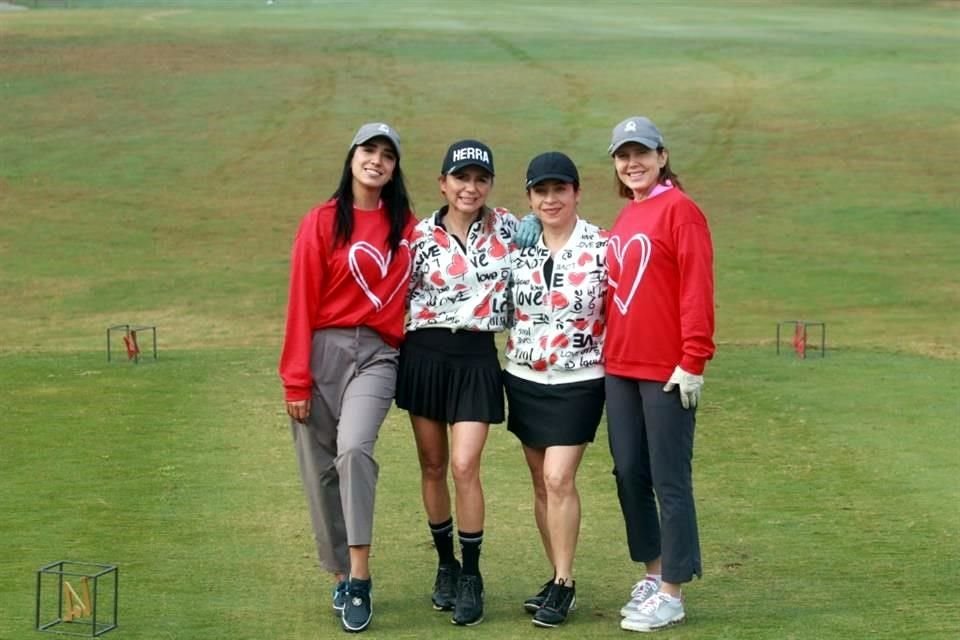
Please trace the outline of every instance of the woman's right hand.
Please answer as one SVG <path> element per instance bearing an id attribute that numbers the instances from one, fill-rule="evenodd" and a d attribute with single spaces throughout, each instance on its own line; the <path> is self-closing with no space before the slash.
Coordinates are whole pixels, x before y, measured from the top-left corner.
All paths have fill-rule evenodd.
<path id="1" fill-rule="evenodd" d="M 298 422 L 305 423 L 310 413 L 310 399 L 295 401 L 287 401 L 286 406 L 287 412 L 290 417 Z"/>

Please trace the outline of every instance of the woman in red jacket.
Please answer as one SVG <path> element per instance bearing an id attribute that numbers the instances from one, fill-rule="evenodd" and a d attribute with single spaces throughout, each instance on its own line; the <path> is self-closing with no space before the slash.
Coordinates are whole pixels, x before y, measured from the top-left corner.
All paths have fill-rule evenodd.
<path id="1" fill-rule="evenodd" d="M 354 632 L 366 629 L 372 617 L 369 560 L 378 465 L 372 455 L 378 432 L 394 398 L 399 345 L 402 340 L 407 288 L 411 262 L 409 242 L 415 224 L 400 167 L 400 140 L 395 130 L 384 122 L 361 125 L 347 153 L 339 186 L 331 198 L 308 213 L 301 222 L 292 251 L 286 328 L 279 370 L 285 388 L 286 406 L 314 531 L 320 564 L 334 576 L 333 606 L 345 630 Z"/>
<path id="2" fill-rule="evenodd" d="M 646 117 L 631 117 L 615 126 L 609 151 L 613 158 L 619 194 L 631 201 L 621 210 L 610 232 L 607 257 L 609 273 L 607 324 L 604 347 L 608 433 L 620 503 L 625 522 L 631 560 L 645 563 L 646 575 L 633 588 L 631 600 L 621 609 L 623 630 L 652 631 L 684 620 L 681 585 L 701 575 L 702 569 L 692 483 L 692 460 L 696 411 L 706 363 L 714 354 L 713 248 L 706 219 L 694 201 L 686 195 L 670 167 L 668 151 L 658 128 Z"/>

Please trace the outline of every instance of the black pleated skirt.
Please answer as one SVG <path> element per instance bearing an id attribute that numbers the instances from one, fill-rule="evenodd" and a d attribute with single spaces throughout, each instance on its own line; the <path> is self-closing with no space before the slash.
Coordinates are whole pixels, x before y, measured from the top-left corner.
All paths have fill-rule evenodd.
<path id="1" fill-rule="evenodd" d="M 396 397 L 397 406 L 415 415 L 447 423 L 470 421 L 501 423 L 505 418 L 505 408 L 502 375 L 493 332 L 452 331 L 438 328 L 416 330 L 407 334 L 400 350 Z"/>
<path id="2" fill-rule="evenodd" d="M 537 383 L 503 372 L 504 382 L 509 407 L 508 430 L 516 435 L 524 445 L 534 448 L 577 445 L 593 442 L 602 416 L 605 397 L 604 378 L 553 385 Z"/>

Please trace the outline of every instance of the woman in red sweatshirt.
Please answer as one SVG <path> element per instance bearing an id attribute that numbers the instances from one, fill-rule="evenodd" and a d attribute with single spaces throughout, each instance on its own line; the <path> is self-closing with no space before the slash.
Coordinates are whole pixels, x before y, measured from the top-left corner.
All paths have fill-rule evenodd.
<path id="1" fill-rule="evenodd" d="M 685 194 L 669 163 L 669 154 L 659 129 L 646 117 L 631 117 L 615 126 L 609 151 L 612 156 L 620 195 L 631 200 L 620 212 L 611 229 L 607 252 L 609 283 L 604 354 L 609 442 L 631 560 L 645 563 L 646 575 L 634 587 L 630 600 L 621 610 L 623 630 L 654 631 L 684 620 L 681 585 L 701 575 L 702 569 L 692 483 L 692 461 L 696 411 L 706 363 L 714 354 L 713 248 L 706 218 L 694 201 Z"/>
<path id="2" fill-rule="evenodd" d="M 364 631 L 371 621 L 369 557 L 378 466 L 372 454 L 377 436 L 394 396 L 399 346 L 402 340 L 407 288 L 411 263 L 409 243 L 416 220 L 412 214 L 400 166 L 400 140 L 395 130 L 385 123 L 368 123 L 359 128 L 347 153 L 339 186 L 329 200 L 310 211 L 301 221 L 292 250 L 287 321 L 279 369 L 321 566 L 334 575 L 333 605 L 346 631 Z"/>

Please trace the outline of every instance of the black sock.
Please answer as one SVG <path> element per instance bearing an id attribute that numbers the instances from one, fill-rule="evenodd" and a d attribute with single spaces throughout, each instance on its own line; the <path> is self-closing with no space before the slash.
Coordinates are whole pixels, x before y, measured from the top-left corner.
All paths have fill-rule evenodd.
<path id="1" fill-rule="evenodd" d="M 461 530 L 459 534 L 463 562 L 462 573 L 466 575 L 479 575 L 479 559 L 483 537 L 483 530 L 475 532 L 465 532 Z"/>
<path id="2" fill-rule="evenodd" d="M 453 536 L 453 522 L 452 518 L 448 518 L 445 522 L 437 524 L 428 523 L 438 556 L 439 564 L 452 564 L 456 562 L 454 553 Z"/>

